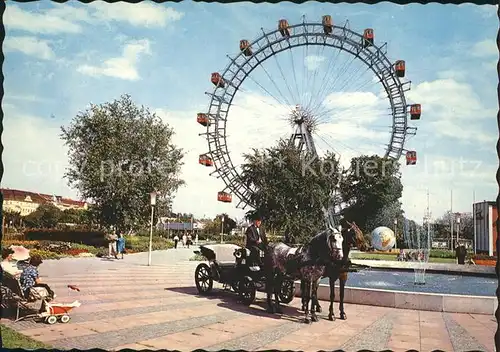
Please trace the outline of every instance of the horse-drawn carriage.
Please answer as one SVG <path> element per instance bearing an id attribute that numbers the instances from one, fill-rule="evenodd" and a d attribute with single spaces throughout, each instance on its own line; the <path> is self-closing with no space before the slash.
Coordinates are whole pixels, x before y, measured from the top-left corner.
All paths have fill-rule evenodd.
<path id="1" fill-rule="evenodd" d="M 195 281 L 198 291 L 201 295 L 205 295 L 211 292 L 214 281 L 221 283 L 224 289 L 228 289 L 238 293 L 241 301 L 246 305 L 252 304 L 255 300 L 257 291 L 265 291 L 265 279 L 263 267 L 259 267 L 259 270 L 252 270 L 248 264 L 247 260 L 250 253 L 248 249 L 230 244 L 217 244 L 215 245 L 200 245 L 200 251 L 196 253 L 201 255 L 207 259 L 208 263 L 200 263 L 195 270 Z M 292 301 L 295 294 L 295 288 L 293 279 L 286 278 L 282 280 L 278 295 L 281 302 L 287 304 Z"/>

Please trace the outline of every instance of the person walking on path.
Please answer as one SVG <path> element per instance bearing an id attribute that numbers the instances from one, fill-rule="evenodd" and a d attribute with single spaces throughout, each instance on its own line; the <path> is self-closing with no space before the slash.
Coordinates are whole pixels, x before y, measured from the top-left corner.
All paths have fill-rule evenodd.
<path id="1" fill-rule="evenodd" d="M 118 236 L 116 244 L 117 246 L 117 250 L 118 254 L 121 254 L 121 259 L 124 259 L 125 247 L 125 239 L 121 233 L 117 235 Z"/>
<path id="2" fill-rule="evenodd" d="M 118 259 L 116 251 L 116 244 L 118 237 L 114 231 L 113 233 L 109 234 L 108 237 L 108 256 L 110 259 L 113 255 L 115 258 L 116 259 Z"/>
<path id="3" fill-rule="evenodd" d="M 177 249 L 177 247 L 179 240 L 179 236 L 178 238 L 177 233 L 174 238 L 174 248 Z"/>
<path id="4" fill-rule="evenodd" d="M 187 246 L 189 250 L 189 247 L 192 243 L 192 237 L 190 233 L 189 233 L 187 237 Z"/>
<path id="5" fill-rule="evenodd" d="M 182 237 L 183 247 L 185 247 L 187 243 L 187 237 L 185 233 L 184 233 Z"/>

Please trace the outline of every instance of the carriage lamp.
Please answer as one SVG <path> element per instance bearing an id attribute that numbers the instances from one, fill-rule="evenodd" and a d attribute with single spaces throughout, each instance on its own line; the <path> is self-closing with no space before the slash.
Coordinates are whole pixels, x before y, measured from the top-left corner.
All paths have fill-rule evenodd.
<path id="1" fill-rule="evenodd" d="M 154 212 L 154 208 L 156 204 L 156 202 L 157 192 L 151 192 L 150 194 L 151 214 L 150 235 L 149 242 L 148 261 L 148 266 L 151 266 L 152 256 L 152 242 L 153 230 Z"/>

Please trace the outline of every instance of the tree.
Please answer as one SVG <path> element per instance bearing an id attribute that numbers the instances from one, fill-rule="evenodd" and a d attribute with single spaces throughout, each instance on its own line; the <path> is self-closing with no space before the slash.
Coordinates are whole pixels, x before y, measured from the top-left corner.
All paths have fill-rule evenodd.
<path id="1" fill-rule="evenodd" d="M 69 149 L 69 169 L 65 175 L 70 186 L 74 186 L 85 199 L 91 199 L 99 216 L 100 225 L 115 225 L 120 231 L 132 227 L 136 224 L 147 224 L 150 220 L 150 192 L 155 191 L 160 192 L 159 198 L 169 202 L 178 188 L 184 183 L 179 177 L 183 154 L 172 142 L 174 131 L 146 108 L 136 106 L 128 95 L 123 95 L 118 100 L 98 105 L 92 104 L 90 108 L 77 114 L 68 126 L 61 126 L 61 137 Z"/>
<path id="2" fill-rule="evenodd" d="M 327 206 L 338 182 L 340 171 L 338 160 L 333 154 L 329 154 L 322 158 L 308 156 L 287 141 L 281 140 L 277 146 L 261 150 L 254 149 L 252 153 L 244 155 L 245 162 L 242 166 L 242 182 L 248 185 L 253 191 L 251 197 L 255 205 L 255 210 L 247 212 L 247 216 L 252 219 L 256 214 L 264 218 L 264 226 L 274 228 L 285 235 L 285 241 L 289 243 L 302 242 L 310 238 L 325 227 L 324 214 L 321 207 Z"/>
<path id="3" fill-rule="evenodd" d="M 376 224 L 383 224 L 391 228 L 395 218 L 402 217 L 401 203 L 399 201 L 402 195 L 403 186 L 400 179 L 399 172 L 400 164 L 396 161 L 380 157 L 376 155 L 370 156 L 362 156 L 353 158 L 349 169 L 345 171 L 342 178 L 340 187 L 342 196 L 345 201 L 354 200 L 353 206 L 346 211 L 346 217 L 355 221 L 361 229 L 367 232 L 371 232 Z"/>
<path id="4" fill-rule="evenodd" d="M 16 227 L 21 226 L 22 218 L 21 214 L 22 213 L 10 210 L 5 211 L 5 209 L 3 212 L 4 222 L 7 227 L 11 227 L 9 226 Z"/>
<path id="5" fill-rule="evenodd" d="M 221 233 L 222 225 L 222 218 L 224 218 L 224 223 L 223 234 L 230 234 L 232 230 L 236 227 L 236 222 L 226 214 L 219 214 L 212 220 L 205 222 L 204 231 L 205 233 L 215 235 Z"/>
<path id="6" fill-rule="evenodd" d="M 453 237 L 455 240 L 458 233 L 459 238 L 463 238 L 473 240 L 474 236 L 473 221 L 472 213 L 462 213 L 459 215 L 450 211 L 446 211 L 441 217 L 436 220 L 434 225 L 435 231 L 435 237 L 444 238 L 450 238 L 451 228 L 451 222 L 453 221 Z M 461 223 L 457 224 L 457 218 L 460 218 L 460 222 Z"/>
<path id="7" fill-rule="evenodd" d="M 40 204 L 36 210 L 24 218 L 24 222 L 27 227 L 34 228 L 54 228 L 59 222 L 63 214 L 61 210 L 51 203 L 43 203 L 45 204 Z"/>
<path id="8" fill-rule="evenodd" d="M 67 209 L 63 211 L 62 212 L 61 217 L 59 221 L 62 223 L 76 224 L 80 225 L 85 224 L 85 221 L 87 217 L 87 213 L 88 211 L 84 209 Z"/>

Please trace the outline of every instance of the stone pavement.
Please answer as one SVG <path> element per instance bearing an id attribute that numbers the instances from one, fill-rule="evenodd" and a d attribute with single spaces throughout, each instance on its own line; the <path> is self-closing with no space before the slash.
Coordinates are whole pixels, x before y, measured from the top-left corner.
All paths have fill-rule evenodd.
<path id="1" fill-rule="evenodd" d="M 411 349 L 426 351 L 438 349 L 446 351 L 494 351 L 493 339 L 496 326 L 495 316 L 429 312 L 346 304 L 347 320 L 331 322 L 325 319 L 327 313 L 322 313 L 320 322 L 308 325 L 301 322 L 303 314 L 298 311 L 298 298 L 284 309 L 284 315 L 269 316 L 265 311 L 264 294 L 259 293 L 257 304 L 247 307 L 238 302 L 235 294 L 217 288 L 211 296 L 199 297 L 194 286 L 194 270 L 198 263 L 187 260 L 193 255 L 193 248 L 153 252 L 153 266 L 147 267 L 147 253 L 127 255 L 124 260 L 108 260 L 97 258 L 65 259 L 57 261 L 46 261 L 40 268 L 42 278 L 52 286 L 58 294 L 57 300 L 63 302 L 79 299 L 83 305 L 73 311 L 71 323 L 50 325 L 28 321 L 13 323 L 5 318 L 1 321 L 22 333 L 60 349 L 81 349 L 100 348 L 108 350 L 130 349 L 164 349 L 188 351 L 200 348 L 208 350 L 267 350 L 271 349 L 312 351 L 342 349 L 348 351 L 357 351 L 361 349 L 404 351 Z M 81 292 L 67 291 L 68 283 L 80 287 Z M 326 312 L 327 301 L 321 304 Z"/>

